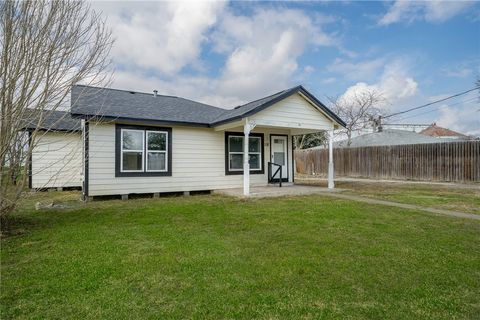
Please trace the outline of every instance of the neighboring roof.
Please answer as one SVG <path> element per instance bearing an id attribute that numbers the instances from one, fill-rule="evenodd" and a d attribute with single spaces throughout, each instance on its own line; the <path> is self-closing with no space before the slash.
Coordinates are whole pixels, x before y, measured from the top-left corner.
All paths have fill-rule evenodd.
<path id="1" fill-rule="evenodd" d="M 430 137 L 413 132 L 409 131 L 392 129 L 388 129 L 380 132 L 371 133 L 358 136 L 351 139 L 351 143 L 350 147 L 380 146 L 395 145 L 418 144 L 432 143 L 436 143 L 446 141 L 452 141 L 447 139 L 441 139 Z M 347 147 L 347 140 L 341 140 L 343 141 L 334 142 L 334 147 Z"/>
<path id="2" fill-rule="evenodd" d="M 81 120 L 79 119 L 72 118 L 71 114 L 67 111 L 51 110 L 44 110 L 36 116 L 33 116 L 28 119 L 23 129 L 30 130 L 36 130 L 34 129 L 53 131 L 69 131 L 67 132 L 81 131 Z M 42 116 L 40 120 L 40 115 Z M 39 122 L 41 122 L 39 127 Z"/>
<path id="3" fill-rule="evenodd" d="M 433 137 L 452 137 L 463 138 L 467 138 L 469 137 L 465 135 L 449 129 L 441 127 L 436 125 L 436 123 L 434 123 L 427 128 L 421 131 L 420 134 L 421 134 Z"/>
<path id="4" fill-rule="evenodd" d="M 173 96 L 158 95 L 113 89 L 77 85 L 72 88 L 72 105 L 71 112 L 73 117 L 99 117 L 107 119 L 124 119 L 132 121 L 145 121 L 165 123 L 177 123 L 210 127 L 229 122 L 254 114 L 297 92 L 303 94 L 312 101 L 317 109 L 321 110 L 341 126 L 346 126 L 343 121 L 301 86 L 294 87 L 229 110 L 216 107 L 186 99 Z"/>

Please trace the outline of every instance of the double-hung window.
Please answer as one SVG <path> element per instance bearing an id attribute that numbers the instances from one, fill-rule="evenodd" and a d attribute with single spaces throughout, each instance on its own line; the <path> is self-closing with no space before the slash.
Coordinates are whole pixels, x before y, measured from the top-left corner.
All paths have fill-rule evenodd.
<path id="1" fill-rule="evenodd" d="M 167 148 L 167 144 L 168 132 L 150 131 L 146 131 L 146 138 L 147 142 L 146 149 L 147 152 L 146 171 L 151 172 L 163 172 L 167 171 L 167 163 L 168 159 Z"/>
<path id="2" fill-rule="evenodd" d="M 117 124 L 116 127 L 116 176 L 152 176 L 171 175 L 171 128 L 147 127 L 130 126 Z"/>
<path id="3" fill-rule="evenodd" d="M 244 147 L 244 135 L 237 133 L 230 133 L 226 132 L 226 141 L 225 145 L 226 149 L 226 174 L 243 174 Z M 250 168 L 250 173 L 254 174 L 256 173 L 264 173 L 263 162 L 263 134 L 251 133 L 249 137 L 248 156 Z"/>
<path id="4" fill-rule="evenodd" d="M 144 131 L 140 130 L 126 129 L 121 129 L 121 172 L 141 172 L 145 169 L 143 167 L 144 161 Z"/>

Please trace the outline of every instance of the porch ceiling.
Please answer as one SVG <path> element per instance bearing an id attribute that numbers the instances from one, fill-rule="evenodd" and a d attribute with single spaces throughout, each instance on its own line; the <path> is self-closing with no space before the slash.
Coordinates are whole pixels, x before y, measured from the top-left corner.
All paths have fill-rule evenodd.
<path id="1" fill-rule="evenodd" d="M 301 123 L 295 122 L 290 122 L 271 120 L 250 120 L 247 118 L 243 118 L 243 119 L 233 122 L 221 125 L 214 128 L 215 131 L 226 131 L 228 130 L 243 131 L 244 126 L 247 122 L 247 121 L 251 124 L 255 124 L 255 129 L 264 128 L 272 128 L 285 130 L 289 130 L 292 135 L 300 135 L 317 132 L 324 131 L 332 130 L 333 126 L 329 127 L 320 125 L 316 126 L 312 125 L 306 125 Z"/>

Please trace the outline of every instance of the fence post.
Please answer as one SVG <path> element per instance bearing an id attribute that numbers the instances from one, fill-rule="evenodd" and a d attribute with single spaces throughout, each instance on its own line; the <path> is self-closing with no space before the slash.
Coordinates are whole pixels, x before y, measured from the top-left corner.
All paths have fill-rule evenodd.
<path id="1" fill-rule="evenodd" d="M 329 157 L 328 176 L 328 187 L 329 189 L 333 189 L 334 187 L 334 172 L 333 153 L 333 130 L 330 130 L 329 133 Z"/>

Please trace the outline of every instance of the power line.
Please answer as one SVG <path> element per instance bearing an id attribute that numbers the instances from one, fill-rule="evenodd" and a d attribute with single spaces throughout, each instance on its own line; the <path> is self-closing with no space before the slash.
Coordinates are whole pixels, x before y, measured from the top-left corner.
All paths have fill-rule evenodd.
<path id="1" fill-rule="evenodd" d="M 396 119 L 396 121 L 400 121 L 414 117 L 426 114 L 436 111 L 444 105 L 443 105 L 436 107 L 432 110 L 427 111 L 412 115 L 400 118 L 401 119 Z M 474 101 L 478 99 L 477 97 L 475 97 L 462 101 L 447 105 L 445 106 L 450 107 L 457 105 L 467 103 Z"/>
<path id="2" fill-rule="evenodd" d="M 420 106 L 415 107 L 399 112 L 394 113 L 386 116 L 381 117 L 383 118 L 387 118 L 401 114 L 403 114 L 411 111 L 430 106 L 431 105 L 441 102 L 460 96 L 470 92 L 476 90 L 480 88 L 480 86 L 479 86 L 453 95 L 448 97 L 431 102 Z"/>

